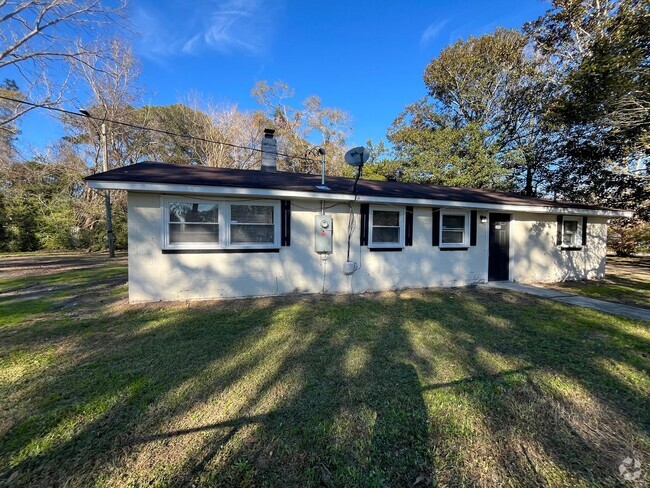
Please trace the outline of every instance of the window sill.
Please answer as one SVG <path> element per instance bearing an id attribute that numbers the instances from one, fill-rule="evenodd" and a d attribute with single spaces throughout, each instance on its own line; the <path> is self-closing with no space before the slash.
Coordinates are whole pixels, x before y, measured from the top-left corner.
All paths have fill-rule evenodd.
<path id="1" fill-rule="evenodd" d="M 449 247 L 441 246 L 439 247 L 440 251 L 468 251 L 469 249 L 469 247 Z"/>
<path id="2" fill-rule="evenodd" d="M 400 252 L 404 249 L 401 247 L 370 247 L 367 249 L 371 252 Z"/>
<path id="3" fill-rule="evenodd" d="M 583 246 L 560 246 L 560 249 L 563 251 L 579 251 L 583 250 Z"/>
<path id="4" fill-rule="evenodd" d="M 162 254 L 233 254 L 242 253 L 240 254 L 249 253 L 280 253 L 280 248 L 224 248 L 222 249 L 162 249 Z"/>

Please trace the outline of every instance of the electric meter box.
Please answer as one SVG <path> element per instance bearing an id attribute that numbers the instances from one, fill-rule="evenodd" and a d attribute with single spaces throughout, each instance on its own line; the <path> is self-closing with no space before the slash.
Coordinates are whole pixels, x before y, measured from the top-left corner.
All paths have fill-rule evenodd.
<path id="1" fill-rule="evenodd" d="M 323 254 L 328 253 L 332 253 L 333 241 L 333 226 L 332 217 L 329 215 L 317 215 L 315 218 L 315 252 Z"/>

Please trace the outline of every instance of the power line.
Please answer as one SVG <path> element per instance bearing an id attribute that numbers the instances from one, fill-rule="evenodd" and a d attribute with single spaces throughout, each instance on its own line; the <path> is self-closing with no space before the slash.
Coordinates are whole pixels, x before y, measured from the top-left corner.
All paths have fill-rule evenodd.
<path id="1" fill-rule="evenodd" d="M 162 129 L 158 129 L 120 121 L 97 117 L 90 114 L 84 114 L 56 107 L 29 102 L 0 95 L 0 99 L 22 104 L 36 108 L 62 113 L 73 116 L 96 120 L 100 122 L 107 122 L 140 130 L 155 132 L 171 136 L 226 146 L 229 147 L 248 150 L 262 153 L 269 152 L 258 148 L 239 145 L 222 141 L 214 140 L 188 134 L 182 134 Z M 318 162 L 318 160 L 304 156 L 291 155 L 284 153 L 274 153 L 279 156 L 313 162 Z"/>

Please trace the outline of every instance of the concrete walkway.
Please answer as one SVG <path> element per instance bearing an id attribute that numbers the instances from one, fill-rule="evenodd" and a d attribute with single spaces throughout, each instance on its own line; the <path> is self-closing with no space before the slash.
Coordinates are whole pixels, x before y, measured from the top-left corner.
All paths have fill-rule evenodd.
<path id="1" fill-rule="evenodd" d="M 529 294 L 569 304 L 593 309 L 610 314 L 624 316 L 630 318 L 639 320 L 650 321 L 650 310 L 638 307 L 605 301 L 586 297 L 532 285 L 505 281 L 503 282 L 489 282 L 481 286 L 504 289 Z"/>

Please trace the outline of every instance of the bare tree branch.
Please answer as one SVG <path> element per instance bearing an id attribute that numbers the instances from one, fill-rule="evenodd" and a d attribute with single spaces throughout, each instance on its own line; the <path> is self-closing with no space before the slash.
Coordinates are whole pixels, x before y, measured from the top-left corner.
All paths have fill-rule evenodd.
<path id="1" fill-rule="evenodd" d="M 0 5 L 0 77 L 8 69 L 13 68 L 22 76 L 21 93 L 30 93 L 30 100 L 50 106 L 64 99 L 63 92 L 70 80 L 80 75 L 80 67 L 95 69 L 93 64 L 88 64 L 89 57 L 110 56 L 103 38 L 111 36 L 129 27 L 124 17 L 125 0 L 110 3 L 103 0 L 1 0 Z M 0 126 L 12 125 L 29 110 L 23 107 L 0 117 Z M 43 75 L 47 75 L 48 83 L 43 85 Z M 97 70 L 102 68 L 97 62 Z"/>

